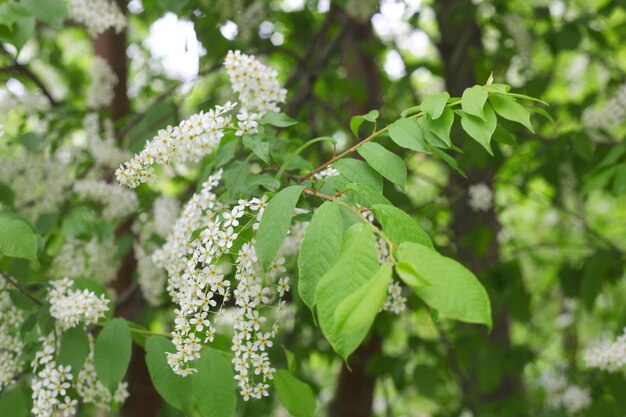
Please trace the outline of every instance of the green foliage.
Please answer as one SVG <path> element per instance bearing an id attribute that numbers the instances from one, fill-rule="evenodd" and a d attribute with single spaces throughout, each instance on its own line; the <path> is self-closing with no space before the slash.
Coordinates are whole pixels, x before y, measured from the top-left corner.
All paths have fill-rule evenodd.
<path id="1" fill-rule="evenodd" d="M 445 92 L 438 94 L 429 96 L 424 99 L 421 104 L 421 109 L 433 120 L 438 119 L 443 113 L 446 107 L 446 105 L 450 97 L 449 93 Z"/>
<path id="2" fill-rule="evenodd" d="M 207 349 L 202 352 L 201 357 L 196 363 L 197 372 L 192 375 L 191 379 L 193 391 L 198 408 L 204 417 L 228 417 L 234 414 L 237 402 L 236 385 L 231 365 L 229 359 L 221 353 L 213 349 Z"/>
<path id="3" fill-rule="evenodd" d="M 358 152 L 370 166 L 384 177 L 402 188 L 405 186 L 407 173 L 405 163 L 400 157 L 386 149 L 378 143 L 368 142 L 359 147 Z"/>
<path id="4" fill-rule="evenodd" d="M 0 254 L 11 257 L 26 259 L 32 262 L 35 266 L 39 265 L 37 254 L 38 246 L 37 236 L 26 222 L 16 217 L 10 216 L 6 214 L 0 214 L 0 229 L 2 232 L 0 235 Z"/>
<path id="5" fill-rule="evenodd" d="M 281 404 L 295 417 L 312 417 L 315 415 L 316 403 L 316 398 L 310 386 L 301 381 L 286 370 L 280 369 L 275 373 L 274 380 L 274 386 Z"/>
<path id="6" fill-rule="evenodd" d="M 399 245 L 404 242 L 415 242 L 434 249 L 432 241 L 428 235 L 411 216 L 402 210 L 390 205 L 384 204 L 374 204 L 372 209 L 377 219 L 380 223 L 385 236 L 394 243 Z"/>
<path id="7" fill-rule="evenodd" d="M 61 337 L 60 347 L 57 360 L 59 364 L 71 366 L 71 371 L 74 378 L 78 376 L 79 371 L 81 370 L 89 352 L 89 340 L 86 331 L 81 327 L 78 326 L 65 331 Z"/>
<path id="8" fill-rule="evenodd" d="M 96 339 L 94 346 L 94 364 L 98 378 L 111 392 L 115 392 L 116 387 L 122 380 L 130 362 L 132 350 L 132 343 L 131 334 L 126 320 L 121 318 L 117 318 L 109 321 L 105 324 Z"/>
<path id="9" fill-rule="evenodd" d="M 420 126 L 416 120 L 403 118 L 397 120 L 389 126 L 389 136 L 395 143 L 404 148 L 419 152 L 426 152 L 423 134 Z"/>
<path id="10" fill-rule="evenodd" d="M 358 138 L 359 136 L 359 130 L 362 124 L 367 121 L 375 125 L 377 120 L 379 116 L 379 110 L 372 110 L 366 114 L 362 115 L 353 116 L 350 121 L 350 128 L 353 134 Z"/>

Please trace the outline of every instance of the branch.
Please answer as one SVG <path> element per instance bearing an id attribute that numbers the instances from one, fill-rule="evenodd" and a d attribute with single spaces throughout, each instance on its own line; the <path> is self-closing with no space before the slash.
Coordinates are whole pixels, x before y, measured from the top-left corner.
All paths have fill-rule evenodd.
<path id="1" fill-rule="evenodd" d="M 41 301 L 36 298 L 27 290 L 23 287 L 15 280 L 11 277 L 3 272 L 0 271 L 0 275 L 10 284 L 14 287 L 36 305 L 41 307 L 43 304 Z"/>

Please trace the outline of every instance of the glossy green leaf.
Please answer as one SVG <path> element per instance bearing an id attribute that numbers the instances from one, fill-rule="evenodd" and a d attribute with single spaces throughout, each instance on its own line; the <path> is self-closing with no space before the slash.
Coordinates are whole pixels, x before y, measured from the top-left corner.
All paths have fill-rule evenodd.
<path id="1" fill-rule="evenodd" d="M 532 132 L 535 132 L 530 121 L 530 113 L 526 108 L 515 101 L 515 99 L 509 96 L 501 94 L 491 94 L 489 97 L 490 104 L 498 115 L 504 118 L 521 124 L 527 128 Z"/>
<path id="2" fill-rule="evenodd" d="M 229 417 L 234 414 L 237 402 L 237 395 L 236 391 L 237 387 L 230 360 L 223 354 L 214 349 L 203 349 L 200 359 L 195 362 L 194 366 L 198 371 L 191 376 L 192 386 L 197 406 L 204 417 Z"/>
<path id="3" fill-rule="evenodd" d="M 497 125 L 497 119 L 495 113 L 488 103 L 484 108 L 484 119 L 479 118 L 463 112 L 461 112 L 461 124 L 466 133 L 480 144 L 487 150 L 489 154 L 493 155 L 490 142 Z"/>
<path id="4" fill-rule="evenodd" d="M 117 386 L 122 380 L 130 362 L 132 350 L 132 340 L 129 327 L 125 319 L 117 318 L 106 323 L 98 335 L 94 345 L 94 365 L 99 380 L 112 392 L 116 391 Z"/>
<path id="5" fill-rule="evenodd" d="M 362 329 L 346 334 L 335 334 L 335 312 L 339 304 L 362 285 L 369 280 L 378 267 L 378 260 L 372 226 L 362 223 L 356 223 L 349 228 L 345 234 L 340 256 L 331 269 L 320 279 L 317 289 L 317 307 L 320 326 L 326 338 L 337 353 L 345 359 L 355 350 L 365 337 L 368 329 Z"/>
<path id="6" fill-rule="evenodd" d="M 413 150 L 417 152 L 426 152 L 423 134 L 421 129 L 417 121 L 413 119 L 407 119 L 403 118 L 397 120 L 389 126 L 389 137 L 398 145 L 404 148 Z"/>
<path id="7" fill-rule="evenodd" d="M 379 110 L 372 110 L 366 114 L 362 115 L 352 116 L 350 123 L 350 128 L 353 134 L 358 138 L 359 136 L 359 129 L 363 122 L 367 121 L 375 124 L 379 116 Z"/>
<path id="8" fill-rule="evenodd" d="M 390 262 L 383 263 L 375 274 L 347 297 L 341 301 L 336 310 L 334 319 L 335 327 L 334 331 L 335 335 L 351 334 L 351 333 L 365 329 L 369 330 L 374 320 L 385 301 L 387 296 L 389 284 L 392 276 L 392 267 Z"/>
<path id="9" fill-rule="evenodd" d="M 314 393 L 310 386 L 297 378 L 284 369 L 278 369 L 274 375 L 273 383 L 277 393 L 279 400 L 286 410 L 294 417 L 312 417 L 315 415 L 316 403 L 316 398 Z"/>
<path id="10" fill-rule="evenodd" d="M 289 229 L 294 210 L 297 203 L 304 188 L 303 186 L 291 186 L 282 190 L 272 197 L 264 211 L 257 234 L 256 243 L 257 241 L 256 249 L 258 260 L 266 271 L 276 256 L 285 237 Z"/>
<path id="11" fill-rule="evenodd" d="M 360 160 L 349 158 L 343 158 L 334 162 L 333 167 L 339 171 L 342 175 L 352 183 L 368 185 L 379 192 L 382 192 L 383 186 L 383 182 L 380 175 L 366 163 Z"/>
<path id="12" fill-rule="evenodd" d="M 358 153 L 364 158 L 367 163 L 384 177 L 402 188 L 405 186 L 407 174 L 406 166 L 402 158 L 389 151 L 382 146 L 376 143 L 368 142 L 358 148 Z"/>
<path id="13" fill-rule="evenodd" d="M 441 115 L 442 116 L 435 120 L 430 119 L 428 115 L 424 120 L 426 127 L 435 135 L 449 148 L 452 144 L 450 134 L 451 129 L 454 122 L 454 113 L 450 108 L 445 108 Z"/>
<path id="14" fill-rule="evenodd" d="M 450 97 L 449 93 L 445 92 L 439 94 L 426 97 L 422 102 L 421 109 L 427 114 L 434 120 L 438 119 L 442 115 L 445 108 L 448 100 Z"/>
<path id="15" fill-rule="evenodd" d="M 175 352 L 175 348 L 171 341 L 161 336 L 151 336 L 147 338 L 145 345 L 146 353 L 146 362 L 153 385 L 162 398 L 172 406 L 183 411 L 189 410 L 194 400 L 191 378 L 184 378 L 174 373 L 169 366 L 167 362 L 167 352 Z"/>
<path id="16" fill-rule="evenodd" d="M 430 306 L 436 309 L 442 314 L 450 318 L 466 322 L 485 324 L 488 328 L 492 327 L 491 309 L 489 299 L 485 289 L 472 272 L 456 261 L 441 255 L 435 251 L 422 245 L 411 242 L 405 242 L 400 245 L 396 251 L 396 257 L 399 262 L 409 264 L 411 268 L 398 272 L 406 283 L 412 286 L 417 295 L 421 298 Z M 413 271 L 412 280 L 405 280 L 404 275 Z M 416 287 L 414 282 L 425 282 L 430 284 Z"/>
<path id="17" fill-rule="evenodd" d="M 79 372 L 83 367 L 85 361 L 88 355 L 89 349 L 89 340 L 86 332 L 84 328 L 80 326 L 76 326 L 76 327 L 69 329 L 62 334 L 61 339 L 60 347 L 57 358 L 57 363 L 71 366 L 71 372 L 75 379 Z"/>
<path id="18" fill-rule="evenodd" d="M 488 94 L 487 90 L 481 86 L 474 86 L 464 90 L 461 101 L 462 110 L 466 113 L 473 116 L 477 117 L 481 119 L 485 116 L 483 111 L 487 100 Z"/>
<path id="19" fill-rule="evenodd" d="M 326 202 L 316 209 L 310 222 L 305 231 L 298 258 L 298 269 L 299 273 L 298 290 L 300 297 L 307 306 L 312 309 L 316 303 L 316 290 L 318 282 L 333 265 L 338 258 L 342 247 L 343 229 L 343 221 L 338 205 L 332 202 Z"/>
<path id="20" fill-rule="evenodd" d="M 11 257 L 26 259 L 31 261 L 34 265 L 38 266 L 39 262 L 37 256 L 37 237 L 29 225 L 21 219 L 7 215 L 0 215 L 0 254 Z"/>
<path id="21" fill-rule="evenodd" d="M 272 125 L 278 127 L 288 127 L 297 124 L 298 122 L 290 117 L 284 113 L 269 112 L 264 115 L 260 120 L 260 124 L 267 124 Z"/>
<path id="22" fill-rule="evenodd" d="M 429 236 L 411 216 L 402 210 L 391 205 L 380 204 L 372 205 L 372 209 L 377 219 L 380 223 L 385 234 L 393 243 L 398 244 L 405 242 L 415 242 L 426 246 L 430 248 L 434 248 L 433 244 Z"/>

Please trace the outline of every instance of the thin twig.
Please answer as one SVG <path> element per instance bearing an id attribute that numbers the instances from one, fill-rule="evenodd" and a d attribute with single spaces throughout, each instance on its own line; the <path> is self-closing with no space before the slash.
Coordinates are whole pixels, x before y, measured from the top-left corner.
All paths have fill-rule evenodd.
<path id="1" fill-rule="evenodd" d="M 9 70 L 21 73 L 23 74 L 33 81 L 42 92 L 46 96 L 50 103 L 54 107 L 59 106 L 61 103 L 56 100 L 40 78 L 27 66 L 18 62 L 16 58 L 11 55 L 1 44 L 0 47 L 0 52 L 1 52 L 10 59 L 13 63 L 12 65 L 3 69 L 5 71 Z"/>
<path id="2" fill-rule="evenodd" d="M 0 270 L 0 275 L 10 284 L 14 287 L 36 305 L 41 306 L 43 305 L 43 303 L 32 295 L 32 294 L 18 283 L 18 282 L 8 275 L 1 271 Z"/>

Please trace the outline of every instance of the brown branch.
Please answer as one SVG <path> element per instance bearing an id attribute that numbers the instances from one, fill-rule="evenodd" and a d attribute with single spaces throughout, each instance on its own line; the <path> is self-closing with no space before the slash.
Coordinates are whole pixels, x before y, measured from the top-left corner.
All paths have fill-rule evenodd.
<path id="1" fill-rule="evenodd" d="M 59 106 L 61 103 L 56 100 L 40 78 L 27 66 L 18 62 L 16 58 L 11 55 L 4 47 L 5 46 L 0 45 L 0 51 L 12 61 L 12 65 L 8 67 L 3 68 L 3 71 L 12 71 L 20 73 L 24 75 L 32 81 L 42 92 L 46 96 L 50 103 L 54 107 Z"/>
<path id="2" fill-rule="evenodd" d="M 23 287 L 15 280 L 11 277 L 3 272 L 0 271 L 0 275 L 10 284 L 14 287 L 31 301 L 38 306 L 42 306 L 43 304 L 41 301 L 36 298 L 27 290 Z"/>

